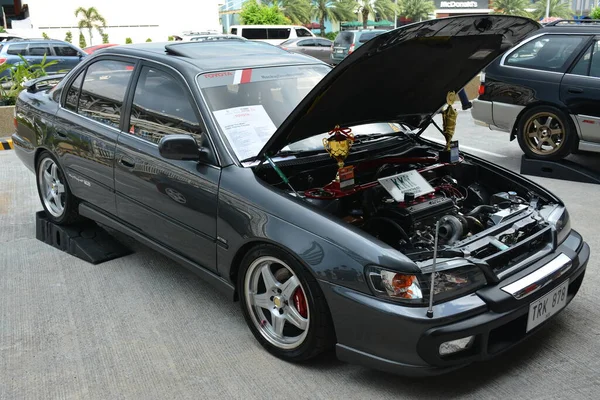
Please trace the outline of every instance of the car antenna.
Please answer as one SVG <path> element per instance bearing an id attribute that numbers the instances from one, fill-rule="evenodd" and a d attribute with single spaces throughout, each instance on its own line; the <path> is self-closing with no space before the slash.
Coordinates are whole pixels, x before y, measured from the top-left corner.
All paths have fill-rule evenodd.
<path id="1" fill-rule="evenodd" d="M 283 181 L 285 183 L 289 186 L 289 187 L 295 194 L 297 198 L 302 199 L 295 189 L 293 187 L 286 176 L 285 175 L 273 161 L 268 155 L 264 156 L 267 161 L 272 167 Z"/>
<path id="2" fill-rule="evenodd" d="M 438 242 L 439 230 L 439 226 L 440 222 L 439 219 L 436 223 L 435 230 L 434 246 L 432 267 L 430 288 L 429 299 L 429 303 L 427 313 L 426 312 L 427 317 L 432 318 L 433 316 L 433 300 L 435 285 L 435 275 L 437 259 Z"/>

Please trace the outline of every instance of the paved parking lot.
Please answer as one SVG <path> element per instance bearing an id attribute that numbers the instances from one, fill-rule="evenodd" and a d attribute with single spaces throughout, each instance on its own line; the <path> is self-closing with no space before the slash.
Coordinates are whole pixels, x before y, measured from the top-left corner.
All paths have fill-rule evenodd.
<path id="1" fill-rule="evenodd" d="M 425 379 L 408 379 L 342 363 L 331 354 L 309 364 L 293 365 L 280 361 L 262 350 L 246 327 L 238 306 L 191 273 L 159 254 L 124 238 L 136 250 L 133 255 L 94 266 L 54 249 L 36 240 L 34 213 L 41 209 L 32 174 L 20 163 L 13 151 L 1 151 L 0 161 L 0 399 L 81 398 L 192 399 L 207 398 L 308 399 L 451 398 L 540 398 L 597 398 L 600 390 L 600 276 L 596 254 L 600 246 L 598 234 L 600 186 L 533 178 L 559 195 L 569 207 L 573 227 L 581 232 L 592 248 L 592 258 L 580 293 L 565 311 L 536 336 L 513 351 L 490 362 L 476 364 L 445 376 Z M 473 125 L 468 113 L 460 112 L 456 138 L 460 140 L 462 148 L 517 171 L 521 154 L 516 142 L 508 143 L 507 134 L 487 130 Z M 592 165 L 600 156 L 586 155 L 575 158 Z M 442 139 L 441 135 L 429 129 L 425 136 Z"/>

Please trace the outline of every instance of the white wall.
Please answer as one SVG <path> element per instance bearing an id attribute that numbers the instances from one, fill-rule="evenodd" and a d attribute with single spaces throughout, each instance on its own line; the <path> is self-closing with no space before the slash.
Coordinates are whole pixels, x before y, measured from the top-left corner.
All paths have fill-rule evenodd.
<path id="1" fill-rule="evenodd" d="M 218 7 L 219 0 L 173 0 L 165 2 L 156 2 L 145 0 L 27 0 L 22 3 L 28 4 L 32 29 L 28 30 L 19 28 L 10 31 L 29 37 L 41 37 L 43 31 L 51 38 L 63 40 L 67 31 L 71 31 L 73 35 L 73 43 L 78 44 L 79 32 L 77 26 L 78 19 L 73 12 L 80 6 L 86 8 L 93 6 L 106 20 L 108 26 L 105 31 L 108 35 L 111 43 L 125 44 L 125 38 L 130 37 L 135 42 L 142 42 L 149 38 L 155 41 L 166 41 L 169 35 L 178 34 L 186 30 L 214 30 L 221 31 L 219 22 Z M 93 31 L 93 44 L 100 44 L 102 40 L 97 31 Z M 88 32 L 84 29 L 84 33 L 88 46 L 90 40 L 88 36 Z"/>

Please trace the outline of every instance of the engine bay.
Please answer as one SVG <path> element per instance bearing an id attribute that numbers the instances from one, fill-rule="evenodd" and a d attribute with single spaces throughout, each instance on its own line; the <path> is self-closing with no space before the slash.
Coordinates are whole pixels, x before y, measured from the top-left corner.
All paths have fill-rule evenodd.
<path id="1" fill-rule="evenodd" d="M 415 262 L 431 260 L 435 246 L 435 228 L 439 220 L 437 255 L 442 258 L 471 257 L 484 260 L 493 268 L 507 268 L 524 259 L 532 252 L 540 250 L 552 240 L 547 215 L 556 205 L 518 183 L 494 171 L 462 158 L 456 163 L 442 163 L 430 152 L 425 151 L 416 156 L 386 156 L 352 163 L 355 172 L 353 186 L 345 191 L 332 181 L 336 171 L 328 162 L 322 166 L 315 164 L 310 170 L 298 171 L 298 165 L 284 167 L 293 191 L 280 182 L 274 183 L 293 196 L 298 196 L 311 205 L 356 227 L 397 249 Z M 404 201 L 397 201 L 381 183 L 380 179 L 404 173 L 408 171 L 417 171 L 434 191 L 420 196 L 405 195 Z M 263 178 L 272 182 L 276 181 L 272 175 L 265 174 Z"/>

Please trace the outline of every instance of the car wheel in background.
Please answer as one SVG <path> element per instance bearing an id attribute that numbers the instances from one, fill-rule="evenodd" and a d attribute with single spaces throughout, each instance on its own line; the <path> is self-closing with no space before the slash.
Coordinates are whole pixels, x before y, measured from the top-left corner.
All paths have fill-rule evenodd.
<path id="1" fill-rule="evenodd" d="M 548 106 L 538 106 L 526 111 L 519 120 L 517 130 L 517 136 L 518 142 L 521 148 L 526 155 L 533 158 L 549 160 L 558 160 L 563 158 L 570 154 L 577 146 L 577 135 L 573 124 L 568 115 L 556 107 Z"/>
<path id="2" fill-rule="evenodd" d="M 334 334 L 330 314 L 322 292 L 316 280 L 298 261 L 282 250 L 272 245 L 259 245 L 250 251 L 243 259 L 238 277 L 238 286 L 241 306 L 247 323 L 257 340 L 272 354 L 287 361 L 303 361 L 314 357 L 331 347 L 334 342 Z"/>
<path id="3" fill-rule="evenodd" d="M 45 151 L 39 156 L 36 169 L 36 180 L 38 193 L 47 217 L 49 219 L 55 223 L 63 225 L 74 222 L 79 219 L 78 208 L 78 199 L 73 196 L 66 180 L 64 172 L 55 158 L 51 153 Z"/>

